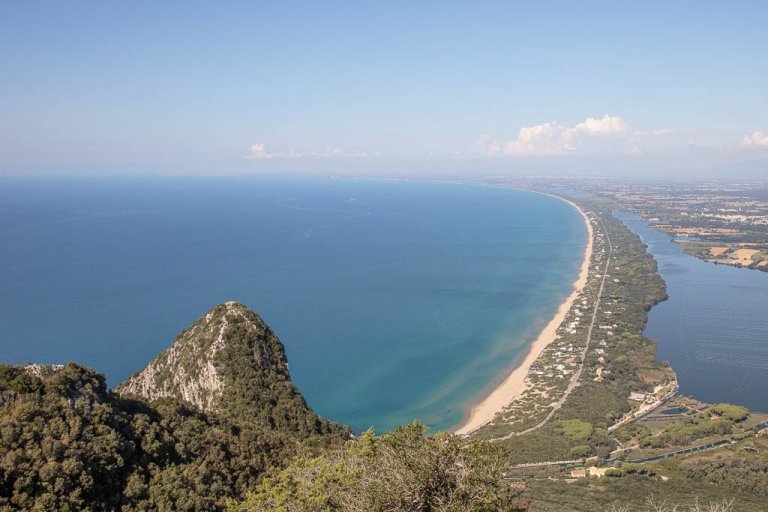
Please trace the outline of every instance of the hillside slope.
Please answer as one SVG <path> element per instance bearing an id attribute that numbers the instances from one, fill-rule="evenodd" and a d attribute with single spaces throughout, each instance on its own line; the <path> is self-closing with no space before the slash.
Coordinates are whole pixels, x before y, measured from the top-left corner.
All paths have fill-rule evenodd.
<path id="1" fill-rule="evenodd" d="M 290 379 L 284 348 L 280 341 L 259 316 L 240 303 L 228 302 L 211 309 L 178 336 L 171 346 L 149 363 L 146 368 L 136 373 L 114 390 L 122 396 L 140 398 L 150 401 L 164 397 L 174 398 L 186 401 L 204 412 L 212 412 L 261 424 L 267 427 L 307 435 L 326 432 L 331 428 L 328 423 L 315 415 Z"/>
<path id="2" fill-rule="evenodd" d="M 300 454 L 311 456 L 323 447 L 339 445 L 349 437 L 349 430 L 315 416 L 291 381 L 282 345 L 257 315 L 238 303 L 216 306 L 179 336 L 174 344 L 145 369 L 119 388 L 120 394 L 108 390 L 104 376 L 74 363 L 49 366 L 0 366 L 0 510 L 222 510 L 228 498 L 242 498 L 265 470 Z"/>

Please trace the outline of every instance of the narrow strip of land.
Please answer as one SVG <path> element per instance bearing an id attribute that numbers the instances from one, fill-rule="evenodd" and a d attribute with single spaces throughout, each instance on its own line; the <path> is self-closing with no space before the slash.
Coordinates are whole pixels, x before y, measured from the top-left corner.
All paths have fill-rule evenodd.
<path id="1" fill-rule="evenodd" d="M 596 297 L 592 315 L 588 329 L 585 345 L 581 353 L 581 361 L 577 369 L 572 376 L 568 386 L 560 398 L 554 405 L 552 409 L 544 419 L 539 423 L 531 427 L 520 432 L 513 432 L 502 437 L 496 438 L 493 440 L 502 440 L 532 432 L 544 426 L 563 405 L 573 390 L 578 384 L 579 379 L 583 371 L 591 341 L 593 331 L 597 318 L 608 272 L 610 265 L 613 249 L 608 232 L 602 220 L 603 219 L 599 219 L 605 236 L 608 248 L 606 260 L 598 293 Z"/>
<path id="2" fill-rule="evenodd" d="M 572 293 L 560 306 L 554 316 L 542 331 L 532 345 L 523 362 L 508 375 L 504 381 L 483 400 L 472 408 L 468 420 L 454 431 L 460 434 L 469 434 L 492 421 L 497 414 L 503 410 L 506 406 L 527 389 L 526 378 L 531 367 L 545 349 L 556 339 L 558 329 L 572 308 L 588 282 L 594 246 L 594 233 L 591 220 L 583 210 L 575 203 L 562 197 L 543 193 L 564 201 L 576 209 L 583 218 L 588 232 L 588 240 L 581 269 L 578 277 L 574 283 Z"/>

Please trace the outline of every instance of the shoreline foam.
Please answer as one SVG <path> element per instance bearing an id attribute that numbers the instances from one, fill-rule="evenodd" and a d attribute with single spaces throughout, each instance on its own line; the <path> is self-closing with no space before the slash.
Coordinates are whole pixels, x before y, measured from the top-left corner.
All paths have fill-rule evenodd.
<path id="1" fill-rule="evenodd" d="M 573 284 L 573 291 L 559 307 L 554 315 L 531 345 L 522 363 L 513 369 L 498 386 L 494 389 L 484 398 L 472 406 L 468 416 L 453 432 L 459 434 L 469 434 L 490 422 L 511 402 L 529 388 L 525 380 L 532 365 L 541 354 L 545 348 L 555 340 L 558 329 L 573 306 L 577 298 L 587 283 L 593 250 L 593 230 L 591 222 L 584 211 L 575 203 L 562 197 L 537 191 L 529 191 L 539 193 L 560 199 L 575 208 L 583 218 L 588 232 L 588 239 L 580 272 Z"/>

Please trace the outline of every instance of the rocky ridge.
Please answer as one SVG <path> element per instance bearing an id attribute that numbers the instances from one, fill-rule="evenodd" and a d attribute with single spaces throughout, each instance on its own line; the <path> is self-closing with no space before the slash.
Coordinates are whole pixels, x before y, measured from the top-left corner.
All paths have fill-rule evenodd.
<path id="1" fill-rule="evenodd" d="M 227 337 L 232 327 L 238 323 L 255 336 L 274 336 L 258 315 L 248 310 L 244 305 L 231 301 L 214 307 L 178 336 L 171 346 L 160 354 L 143 369 L 118 386 L 115 391 L 122 395 L 138 395 L 149 401 L 164 397 L 180 398 L 204 411 L 211 411 L 215 409 L 221 397 L 224 384 L 223 367 L 221 363 L 221 351 L 225 348 Z M 283 369 L 287 375 L 287 362 Z"/>
<path id="2" fill-rule="evenodd" d="M 266 426 L 308 435 L 327 430 L 329 424 L 314 414 L 290 379 L 287 361 L 282 343 L 258 315 L 240 303 L 231 301 L 212 308 L 178 336 L 171 346 L 149 363 L 146 368 L 136 373 L 115 389 L 119 395 L 152 401 L 161 398 L 173 398 L 182 400 L 205 412 L 214 412 L 261 423 Z"/>
<path id="3" fill-rule="evenodd" d="M 314 415 L 290 379 L 283 346 L 259 316 L 236 302 L 215 306 L 179 335 L 170 347 L 114 391 L 108 389 L 104 375 L 72 362 L 62 365 L 0 366 L 0 510 L 48 510 L 139 511 L 224 510 L 229 499 L 241 500 L 255 486 L 264 471 L 284 464 L 298 454 L 310 457 L 318 455 L 322 449 L 339 446 L 349 439 L 349 430 Z"/>
<path id="4" fill-rule="evenodd" d="M 171 345 L 154 359 L 142 370 L 133 375 L 115 389 L 118 394 L 125 396 L 139 396 L 149 401 L 165 397 L 179 398 L 204 411 L 214 411 L 221 400 L 224 385 L 224 373 L 228 370 L 221 354 L 235 325 L 243 328 L 255 338 L 276 338 L 260 317 L 241 304 L 234 301 L 230 301 L 212 308 L 179 335 Z M 275 359 L 275 354 L 266 354 L 267 350 L 255 350 L 254 360 L 262 367 L 265 359 L 271 361 Z M 279 364 L 274 369 L 288 378 L 288 369 L 284 354 L 280 351 L 277 358 Z M 269 348 L 268 344 L 262 343 L 260 348 Z"/>

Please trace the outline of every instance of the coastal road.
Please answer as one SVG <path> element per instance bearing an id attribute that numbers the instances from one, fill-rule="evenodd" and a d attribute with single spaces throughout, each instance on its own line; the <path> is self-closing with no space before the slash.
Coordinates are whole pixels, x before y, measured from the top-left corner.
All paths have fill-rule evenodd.
<path id="1" fill-rule="evenodd" d="M 491 439 L 497 441 L 509 439 L 516 436 L 520 436 L 537 430 L 549 422 L 556 412 L 560 409 L 576 386 L 583 371 L 586 360 L 586 356 L 590 347 L 593 330 L 597 320 L 597 317 L 612 256 L 612 244 L 607 230 L 602 219 L 598 218 L 602 227 L 606 240 L 608 251 L 601 282 L 595 303 L 590 323 L 588 328 L 585 346 L 581 354 L 581 363 L 572 377 L 568 386 L 561 397 L 555 404 L 553 408 L 541 422 L 527 429 L 520 432 L 514 432 L 502 437 Z"/>

